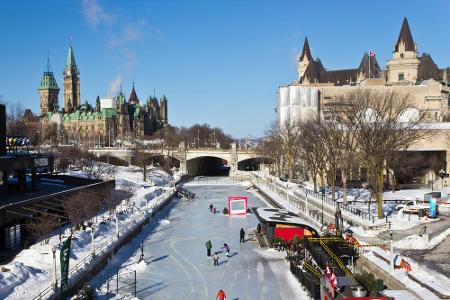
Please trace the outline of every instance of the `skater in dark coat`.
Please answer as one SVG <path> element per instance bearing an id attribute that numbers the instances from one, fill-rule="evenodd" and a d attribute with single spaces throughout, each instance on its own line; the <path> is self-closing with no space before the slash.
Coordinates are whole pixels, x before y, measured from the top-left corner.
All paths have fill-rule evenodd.
<path id="1" fill-rule="evenodd" d="M 226 251 L 226 257 L 229 258 L 230 258 L 230 247 L 226 244 L 228 243 L 224 243 L 224 247 Z"/>
<path id="2" fill-rule="evenodd" d="M 210 204 L 209 209 L 210 207 L 210 212 L 212 212 L 213 208 L 213 204 Z"/>
<path id="3" fill-rule="evenodd" d="M 207 249 L 207 256 L 210 257 L 211 255 L 212 244 L 210 240 L 208 240 L 205 244 L 205 245 Z"/>
<path id="4" fill-rule="evenodd" d="M 245 241 L 245 232 L 243 228 L 241 228 L 240 231 L 240 242 L 244 243 Z"/>

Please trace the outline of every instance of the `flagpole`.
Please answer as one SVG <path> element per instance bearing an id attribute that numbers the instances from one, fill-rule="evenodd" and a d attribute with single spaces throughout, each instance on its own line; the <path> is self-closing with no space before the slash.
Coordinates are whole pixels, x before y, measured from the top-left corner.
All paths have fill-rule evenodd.
<path id="1" fill-rule="evenodd" d="M 371 55 L 370 54 L 372 53 L 369 52 L 369 80 L 370 78 L 370 59 Z"/>

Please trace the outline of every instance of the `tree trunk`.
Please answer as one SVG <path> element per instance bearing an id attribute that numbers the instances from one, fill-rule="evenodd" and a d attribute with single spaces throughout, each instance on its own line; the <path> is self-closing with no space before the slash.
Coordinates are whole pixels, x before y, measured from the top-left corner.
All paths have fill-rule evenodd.
<path id="1" fill-rule="evenodd" d="M 348 205 L 347 194 L 347 177 L 346 170 L 345 172 L 342 168 L 341 172 L 342 176 L 343 192 L 343 203 L 346 207 Z"/>
<path id="2" fill-rule="evenodd" d="M 145 183 L 146 180 L 147 170 L 145 162 L 143 165 L 143 180 Z"/>
<path id="3" fill-rule="evenodd" d="M 328 174 L 328 178 L 327 176 L 330 186 L 331 184 L 332 201 L 335 202 L 336 202 L 336 172 L 332 171 Z"/>
<path id="4" fill-rule="evenodd" d="M 312 178 L 313 180 L 314 192 L 317 193 L 317 174 L 313 173 Z"/>
<path id="5" fill-rule="evenodd" d="M 382 196 L 383 188 L 383 169 L 381 168 L 378 173 L 377 176 L 377 190 L 376 195 L 377 193 L 377 204 L 378 218 L 381 219 L 384 217 L 383 212 L 383 200 Z"/>

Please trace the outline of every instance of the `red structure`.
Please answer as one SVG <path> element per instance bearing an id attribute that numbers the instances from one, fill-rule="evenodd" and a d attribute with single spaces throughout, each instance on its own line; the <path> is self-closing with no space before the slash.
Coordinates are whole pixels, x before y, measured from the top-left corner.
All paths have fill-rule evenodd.
<path id="1" fill-rule="evenodd" d="M 248 197 L 242 196 L 229 196 L 228 199 L 228 210 L 230 215 L 239 215 L 246 214 L 248 209 Z"/>
<path id="2" fill-rule="evenodd" d="M 303 227 L 298 226 L 288 225 L 277 224 L 275 228 L 274 233 L 275 237 L 278 237 L 286 241 L 290 241 L 291 240 L 296 236 L 301 239 L 304 237 L 305 233 L 305 228 Z M 312 235 L 309 233 L 308 231 L 308 235 Z"/>

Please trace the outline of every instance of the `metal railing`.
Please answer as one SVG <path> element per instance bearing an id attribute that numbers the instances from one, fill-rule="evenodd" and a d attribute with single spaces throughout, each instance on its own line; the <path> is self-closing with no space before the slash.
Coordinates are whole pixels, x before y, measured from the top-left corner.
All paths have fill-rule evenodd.
<path id="1" fill-rule="evenodd" d="M 74 276 L 81 271 L 85 271 L 85 267 L 90 265 L 91 262 L 99 256 L 106 255 L 108 248 L 113 246 L 115 242 L 121 241 L 120 229 L 122 229 L 122 232 L 128 232 L 145 220 L 148 216 L 143 215 L 138 222 L 133 221 L 132 225 L 128 225 L 124 224 L 120 225 L 119 230 L 119 237 L 113 236 L 104 241 L 99 244 L 95 244 L 95 253 L 92 252 L 79 261 L 71 268 L 70 268 L 68 273 L 69 281 L 74 280 Z M 43 290 L 36 296 L 31 299 L 35 300 L 48 299 L 54 296 L 59 295 L 60 291 L 57 287 L 60 287 L 61 279 L 57 279 L 52 284 Z M 164 193 L 154 198 L 153 200 L 157 200 L 157 198 L 164 197 L 166 199 L 170 197 L 172 193 L 166 194 Z M 158 200 L 157 203 L 155 203 L 148 208 L 152 210 L 160 204 Z"/>

